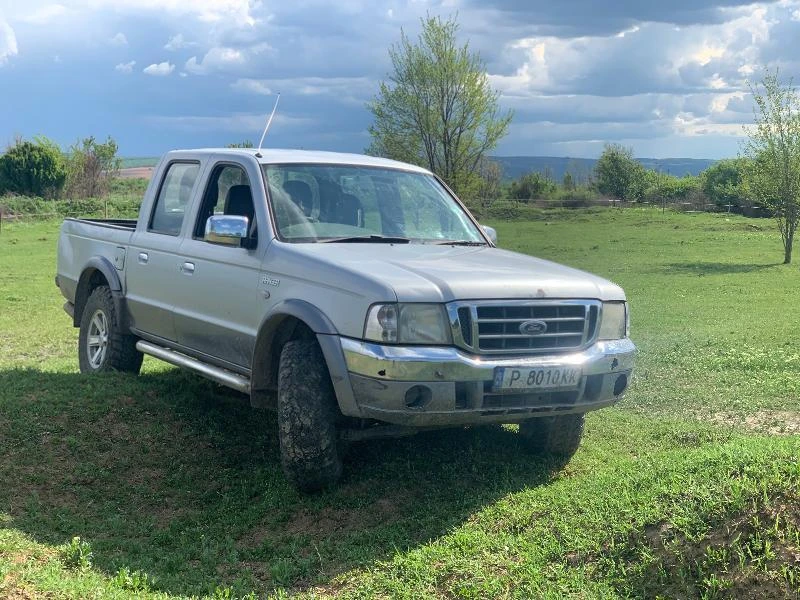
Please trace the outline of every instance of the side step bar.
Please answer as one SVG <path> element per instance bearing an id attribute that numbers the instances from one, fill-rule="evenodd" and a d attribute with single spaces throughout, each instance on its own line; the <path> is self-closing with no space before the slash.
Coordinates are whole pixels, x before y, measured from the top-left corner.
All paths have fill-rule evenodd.
<path id="1" fill-rule="evenodd" d="M 218 367 L 213 366 L 172 350 L 141 340 L 136 343 L 136 349 L 145 354 L 152 356 L 170 364 L 187 369 L 218 383 L 225 386 L 246 394 L 250 394 L 250 379 Z"/>

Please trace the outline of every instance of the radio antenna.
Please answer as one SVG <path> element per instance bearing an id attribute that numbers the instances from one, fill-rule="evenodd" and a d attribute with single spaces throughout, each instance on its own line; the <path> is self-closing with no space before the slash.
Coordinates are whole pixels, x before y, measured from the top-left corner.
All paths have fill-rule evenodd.
<path id="1" fill-rule="evenodd" d="M 257 151 L 255 156 L 261 159 L 262 155 L 260 154 L 263 142 L 266 136 L 271 124 L 277 108 L 280 98 L 280 91 L 278 94 L 272 111 L 267 122 L 259 143 Z"/>

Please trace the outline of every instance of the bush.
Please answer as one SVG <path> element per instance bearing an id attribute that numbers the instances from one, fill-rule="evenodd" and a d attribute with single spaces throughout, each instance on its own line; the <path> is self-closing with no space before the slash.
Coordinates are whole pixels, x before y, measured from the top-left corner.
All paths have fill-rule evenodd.
<path id="1" fill-rule="evenodd" d="M 744 184 L 744 177 L 749 164 L 748 159 L 724 159 L 705 170 L 701 177 L 702 190 L 708 199 L 719 207 L 736 206 L 741 206 L 746 202 L 747 196 Z"/>
<path id="2" fill-rule="evenodd" d="M 70 197 L 81 197 L 96 198 L 103 197 L 108 193 L 111 181 L 116 177 L 120 169 L 121 159 L 117 157 L 118 146 L 114 139 L 109 136 L 105 143 L 100 143 L 91 135 L 70 147 L 70 154 L 68 164 L 68 193 Z"/>
<path id="3" fill-rule="evenodd" d="M 511 198 L 519 200 L 525 200 L 547 198 L 551 197 L 556 191 L 557 187 L 553 181 L 537 172 L 531 172 L 512 182 L 510 188 L 509 193 Z"/>
<path id="4" fill-rule="evenodd" d="M 587 187 L 573 187 L 571 188 L 563 187 L 555 194 L 554 198 L 563 208 L 582 208 L 594 206 L 599 198 L 597 192 Z"/>
<path id="5" fill-rule="evenodd" d="M 107 200 L 89 199 L 63 200 L 45 200 L 41 198 L 36 198 L 20 196 L 9 196 L 0 198 L 0 211 L 5 215 L 13 215 L 28 218 L 54 218 L 77 217 L 118 218 L 137 218 L 141 199 L 141 195 L 129 196 L 111 195 Z"/>
<path id="6" fill-rule="evenodd" d="M 63 186 L 67 175 L 64 157 L 57 145 L 45 138 L 38 138 L 35 142 L 19 140 L 0 158 L 0 193 L 10 193 L 48 198 L 57 197 Z"/>

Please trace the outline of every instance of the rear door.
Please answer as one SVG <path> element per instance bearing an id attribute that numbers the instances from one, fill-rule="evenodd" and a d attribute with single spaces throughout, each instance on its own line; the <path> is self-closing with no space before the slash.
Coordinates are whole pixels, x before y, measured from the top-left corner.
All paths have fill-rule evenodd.
<path id="1" fill-rule="evenodd" d="M 192 199 L 199 184 L 202 166 L 200 160 L 173 160 L 161 171 L 163 175 L 149 213 L 140 215 L 140 222 L 132 238 L 127 260 L 127 303 L 133 326 L 137 331 L 171 341 L 177 341 L 173 313 L 182 262 L 178 254 Z"/>
<path id="2" fill-rule="evenodd" d="M 208 166 L 209 175 L 198 206 L 193 215 L 192 222 L 180 248 L 180 253 L 185 266 L 176 298 L 175 321 L 179 344 L 194 352 L 243 369 L 249 369 L 259 325 L 263 316 L 265 299 L 260 272 L 263 257 L 269 241 L 269 229 L 266 225 L 266 201 L 260 172 L 256 161 L 232 157 L 220 157 Z M 210 243 L 204 239 L 206 220 L 214 214 L 247 216 L 250 222 L 250 247 L 234 247 Z"/>

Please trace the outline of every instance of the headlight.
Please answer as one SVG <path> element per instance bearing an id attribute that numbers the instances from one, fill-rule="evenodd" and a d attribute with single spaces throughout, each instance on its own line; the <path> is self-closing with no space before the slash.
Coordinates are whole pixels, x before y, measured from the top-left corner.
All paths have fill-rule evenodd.
<path id="1" fill-rule="evenodd" d="M 602 308 L 602 318 L 599 332 L 598 339 L 603 340 L 614 340 L 624 338 L 629 335 L 629 316 L 626 302 L 604 302 Z"/>
<path id="2" fill-rule="evenodd" d="M 364 335 L 365 339 L 384 343 L 413 344 L 450 344 L 452 340 L 450 329 L 444 306 L 437 304 L 417 304 L 387 304 L 375 305 L 370 308 L 366 319 Z"/>

